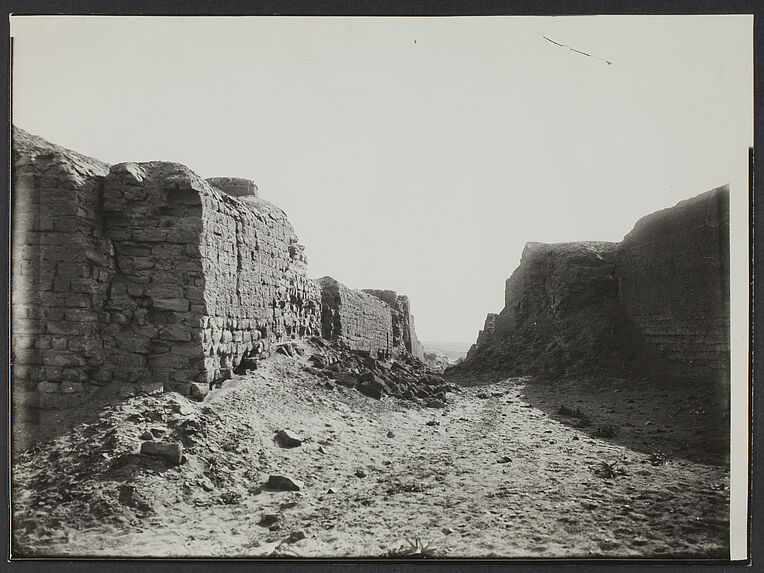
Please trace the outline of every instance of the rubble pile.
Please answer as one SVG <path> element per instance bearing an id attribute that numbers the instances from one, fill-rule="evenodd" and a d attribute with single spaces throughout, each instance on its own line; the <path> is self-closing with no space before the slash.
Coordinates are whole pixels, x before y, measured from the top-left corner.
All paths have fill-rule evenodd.
<path id="1" fill-rule="evenodd" d="M 447 402 L 446 393 L 459 390 L 457 386 L 449 383 L 439 374 L 435 373 L 422 362 L 409 354 L 401 354 L 394 358 L 385 358 L 374 356 L 368 351 L 350 349 L 342 342 L 330 343 L 321 338 L 315 337 L 309 340 L 314 352 L 308 357 L 308 371 L 325 379 L 325 384 L 330 387 L 337 385 L 355 389 L 368 397 L 380 399 L 384 394 L 409 401 L 417 405 L 432 408 L 444 408 Z M 296 356 L 306 351 L 297 344 L 287 343 L 278 346 L 276 351 L 291 356 Z"/>

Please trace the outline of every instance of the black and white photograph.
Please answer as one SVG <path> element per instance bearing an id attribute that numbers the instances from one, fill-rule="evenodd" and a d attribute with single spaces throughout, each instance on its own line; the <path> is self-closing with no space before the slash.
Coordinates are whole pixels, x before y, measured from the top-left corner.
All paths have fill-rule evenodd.
<path id="1" fill-rule="evenodd" d="M 753 145 L 753 15 L 706 15 L 402 17 L 11 15 L 10 240 L 10 559 L 495 560 L 744 560 L 748 557 L 750 165 Z"/>

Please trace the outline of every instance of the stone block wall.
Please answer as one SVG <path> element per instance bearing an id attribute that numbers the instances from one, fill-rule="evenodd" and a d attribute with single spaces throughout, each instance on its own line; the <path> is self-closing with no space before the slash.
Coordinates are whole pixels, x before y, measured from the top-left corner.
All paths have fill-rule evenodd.
<path id="1" fill-rule="evenodd" d="M 645 338 L 667 358 L 717 369 L 727 369 L 729 365 L 729 315 L 729 189 L 725 186 L 713 190 L 641 219 L 619 246 L 619 259 L 615 271 L 620 299 L 629 315 Z"/>
<path id="2" fill-rule="evenodd" d="M 331 277 L 326 276 L 316 281 L 320 287 L 322 307 L 322 336 L 328 340 L 344 342 L 350 349 L 368 351 L 374 355 L 392 355 L 394 350 L 393 319 L 390 305 L 381 299 L 366 292 L 349 289 Z"/>

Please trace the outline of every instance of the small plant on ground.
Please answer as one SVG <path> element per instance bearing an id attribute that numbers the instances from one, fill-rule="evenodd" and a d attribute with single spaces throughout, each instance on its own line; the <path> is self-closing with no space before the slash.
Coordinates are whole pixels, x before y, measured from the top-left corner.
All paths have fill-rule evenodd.
<path id="1" fill-rule="evenodd" d="M 617 460 L 610 463 L 606 462 L 600 462 L 600 465 L 593 469 L 594 474 L 604 479 L 611 479 L 620 476 L 626 475 L 625 469 L 618 467 L 620 462 Z"/>
<path id="2" fill-rule="evenodd" d="M 617 433 L 617 427 L 610 425 L 601 425 L 596 428 L 593 433 L 594 436 L 606 438 L 613 438 Z"/>
<path id="3" fill-rule="evenodd" d="M 386 493 L 389 495 L 393 495 L 398 493 L 421 492 L 427 491 L 425 490 L 428 488 L 421 484 L 417 483 L 405 483 L 396 481 L 387 488 Z"/>
<path id="4" fill-rule="evenodd" d="M 563 416 L 574 418 L 578 421 L 574 425 L 577 427 L 582 428 L 590 425 L 591 421 L 585 412 L 584 412 L 579 408 L 574 409 L 569 408 L 565 405 L 561 405 L 557 410 L 556 414 Z"/>
<path id="5" fill-rule="evenodd" d="M 407 541 L 407 544 L 400 547 L 400 548 L 389 551 L 386 556 L 392 558 L 432 558 L 436 557 L 436 549 L 432 546 L 431 542 L 423 543 L 418 537 L 413 541 Z"/>
<path id="6" fill-rule="evenodd" d="M 658 450 L 651 452 L 649 459 L 650 463 L 654 466 L 658 466 L 667 465 L 670 461 L 670 457 L 664 451 Z"/>

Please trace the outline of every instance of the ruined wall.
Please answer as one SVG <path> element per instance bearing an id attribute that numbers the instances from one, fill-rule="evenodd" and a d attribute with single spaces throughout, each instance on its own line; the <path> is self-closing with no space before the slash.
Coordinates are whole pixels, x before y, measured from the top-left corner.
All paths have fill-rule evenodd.
<path id="1" fill-rule="evenodd" d="M 103 222 L 100 216 L 100 194 L 103 176 L 109 171 L 107 164 L 59 147 L 15 127 L 13 133 L 13 166 L 11 316 L 12 342 L 11 346 L 14 406 L 23 414 L 25 406 L 71 406 L 86 399 L 88 383 L 107 383 L 103 369 L 106 358 L 100 338 L 99 328 L 103 317 L 103 307 L 114 266 L 110 242 L 104 234 Z"/>
<path id="2" fill-rule="evenodd" d="M 259 338 L 269 342 L 320 333 L 320 295 L 317 285 L 306 277 L 306 257 L 284 212 L 258 197 L 254 183 L 224 178 L 211 180 L 237 196 L 221 191 L 181 165 L 166 163 L 120 164 L 113 167 L 56 146 L 17 129 L 14 133 L 14 228 L 12 305 L 14 406 L 67 407 L 87 399 L 103 384 L 119 392 L 175 390 L 192 395 L 204 395 L 211 381 L 230 376 L 231 371 Z"/>
<path id="3" fill-rule="evenodd" d="M 408 335 L 411 342 L 411 346 L 410 353 L 419 360 L 424 360 L 424 347 L 417 337 L 416 332 L 414 317 L 412 314 L 408 314 L 409 321 L 408 330 Z"/>
<path id="4" fill-rule="evenodd" d="M 205 280 L 205 298 L 208 318 L 203 339 L 208 357 L 206 371 L 209 378 L 215 379 L 226 376 L 258 339 L 263 338 L 267 343 L 320 334 L 320 295 L 317 285 L 306 277 L 307 258 L 285 213 L 277 207 L 253 194 L 236 198 L 213 191 L 203 195 L 204 225 L 201 242 Z M 215 356 L 222 357 L 219 365 Z"/>
<path id="5" fill-rule="evenodd" d="M 614 276 L 616 244 L 604 242 L 550 244 L 530 243 L 524 249 L 520 265 L 505 283 L 505 306 L 495 319 L 495 332 L 492 343 L 478 345 L 477 357 L 483 349 L 497 347 L 521 374 L 541 372 L 557 375 L 567 371 L 605 371 L 621 375 L 633 370 L 639 360 L 634 332 L 618 300 L 617 282 Z"/>
<path id="6" fill-rule="evenodd" d="M 478 332 L 477 340 L 469 349 L 465 359 L 469 359 L 476 354 L 477 350 L 480 346 L 488 345 L 492 343 L 495 333 L 495 324 L 498 317 L 497 313 L 488 313 L 485 320 L 483 329 Z"/>
<path id="7" fill-rule="evenodd" d="M 562 374 L 568 372 L 608 373 L 623 376 L 660 371 L 681 364 L 725 371 L 729 365 L 729 246 L 728 189 L 719 188 L 642 219 L 621 243 L 527 243 L 519 266 L 506 282 L 505 305 L 495 321 L 495 333 L 491 341 L 482 332 L 467 361 L 450 371 L 454 375 L 498 370 L 518 374 Z"/>
<path id="8" fill-rule="evenodd" d="M 420 360 L 424 360 L 424 350 L 417 336 L 409 298 L 405 295 L 398 295 L 396 291 L 375 289 L 362 289 L 366 293 L 372 295 L 386 303 L 391 308 L 393 333 L 392 349 L 393 353 L 407 353 L 411 354 Z"/>
<path id="9" fill-rule="evenodd" d="M 729 191 L 726 185 L 640 219 L 620 245 L 616 275 L 618 279 L 620 299 L 640 332 L 667 358 L 718 369 L 728 369 L 729 362 Z"/>
<path id="10" fill-rule="evenodd" d="M 257 186 L 254 182 L 245 179 L 229 177 L 217 177 L 206 179 L 207 183 L 229 195 L 236 197 L 259 197 L 259 191 Z"/>
<path id="11" fill-rule="evenodd" d="M 198 193 L 180 191 L 183 175 L 191 182 L 191 174 L 178 165 L 160 163 L 122 164 L 113 166 L 104 182 L 103 208 L 108 236 L 113 240 L 117 272 L 112 281 L 105 309 L 109 312 L 108 324 L 103 329 L 104 346 L 109 355 L 113 378 L 123 384 L 129 384 L 146 391 L 177 388 L 179 383 L 195 377 L 201 369 L 202 350 L 200 342 L 201 318 L 205 313 L 203 290 L 204 278 L 198 239 L 202 229 L 202 207 Z M 175 181 L 167 180 L 175 174 Z"/>
<path id="12" fill-rule="evenodd" d="M 113 167 L 104 184 L 104 203 L 108 232 L 113 239 L 119 273 L 115 279 L 108 309 L 129 313 L 122 329 L 114 329 L 105 344 L 123 353 L 122 377 L 140 384 L 142 378 L 186 394 L 204 394 L 210 382 L 227 377 L 259 339 L 269 342 L 318 332 L 318 291 L 305 275 L 305 257 L 285 213 L 253 195 L 233 197 L 218 190 L 181 165 L 166 163 L 124 164 Z"/>
<path id="13" fill-rule="evenodd" d="M 373 354 L 391 355 L 393 351 L 393 318 L 390 304 L 366 292 L 349 289 L 331 277 L 326 276 L 317 281 L 321 291 L 322 313 L 322 336 L 328 340 L 344 342 L 351 349 L 368 351 Z"/>

